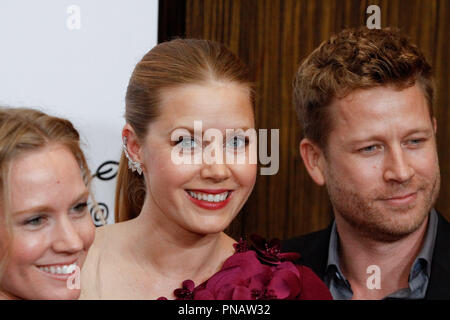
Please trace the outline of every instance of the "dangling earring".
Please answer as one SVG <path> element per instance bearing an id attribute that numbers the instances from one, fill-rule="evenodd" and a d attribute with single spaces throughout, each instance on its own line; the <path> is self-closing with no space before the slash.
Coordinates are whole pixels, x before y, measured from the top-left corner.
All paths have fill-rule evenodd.
<path id="1" fill-rule="evenodd" d="M 127 139 L 126 135 L 123 139 L 123 145 L 122 147 L 126 157 L 128 160 L 128 168 L 132 170 L 132 172 L 133 172 L 137 171 L 140 176 L 142 173 L 141 163 L 135 161 L 129 156 L 127 148 Z"/>

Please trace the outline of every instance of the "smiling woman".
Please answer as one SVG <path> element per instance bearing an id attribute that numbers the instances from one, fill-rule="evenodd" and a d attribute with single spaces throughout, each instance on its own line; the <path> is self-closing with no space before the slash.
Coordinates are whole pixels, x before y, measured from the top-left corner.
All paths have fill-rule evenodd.
<path id="1" fill-rule="evenodd" d="M 331 297 L 323 283 L 306 268 L 298 268 L 280 256 L 278 246 L 261 246 L 275 258 L 264 264 L 254 250 L 250 251 L 223 232 L 238 214 L 252 191 L 256 177 L 256 161 L 249 161 L 256 152 L 256 140 L 245 133 L 255 128 L 253 92 L 247 68 L 238 57 L 223 45 L 212 41 L 193 39 L 177 39 L 157 45 L 138 63 L 130 79 L 126 97 L 125 125 L 122 131 L 124 153 L 120 161 L 116 194 L 116 223 L 97 229 L 96 239 L 87 259 L 82 278 L 82 299 L 155 299 L 161 297 L 183 299 L 187 297 L 198 299 L 255 299 L 266 297 L 277 299 L 293 299 L 310 297 L 319 299 Z M 230 282 L 222 285 L 213 285 L 224 273 Z M 173 157 L 179 152 L 192 161 L 178 162 Z M 243 287 L 242 283 L 258 284 L 252 287 Z M 202 130 L 196 130 L 198 122 Z"/>
<path id="2" fill-rule="evenodd" d="M 94 226 L 87 208 L 90 174 L 83 154 L 80 148 L 78 133 L 69 121 L 47 115 L 39 111 L 28 109 L 12 109 L 2 108 L 0 112 L 0 193 L 0 299 L 78 299 L 81 287 L 72 285 L 71 280 L 79 276 L 79 271 L 83 264 L 88 250 L 94 239 Z"/>

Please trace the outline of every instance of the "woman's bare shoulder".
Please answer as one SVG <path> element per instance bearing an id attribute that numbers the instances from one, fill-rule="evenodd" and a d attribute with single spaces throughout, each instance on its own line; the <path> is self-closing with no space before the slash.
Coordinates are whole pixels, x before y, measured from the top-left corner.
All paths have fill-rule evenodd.
<path id="1" fill-rule="evenodd" d="M 120 224 L 111 224 L 96 228 L 94 241 L 89 250 L 85 261 L 81 271 L 81 292 L 80 299 L 101 299 L 102 283 L 102 278 L 103 278 L 112 272 L 107 269 L 114 268 L 114 264 L 108 263 L 112 256 L 120 256 L 116 254 L 119 244 L 115 240 L 120 238 L 121 228 Z"/>
<path id="2" fill-rule="evenodd" d="M 222 244 L 221 248 L 223 256 L 224 260 L 225 259 L 232 255 L 235 251 L 234 244 L 237 243 L 235 239 L 231 238 L 231 237 L 224 233 L 222 233 Z"/>

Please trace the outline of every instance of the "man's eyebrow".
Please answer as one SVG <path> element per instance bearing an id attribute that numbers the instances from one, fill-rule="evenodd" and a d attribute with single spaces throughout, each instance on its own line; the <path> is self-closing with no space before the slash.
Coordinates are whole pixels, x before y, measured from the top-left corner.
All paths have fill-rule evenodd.
<path id="1" fill-rule="evenodd" d="M 353 145 L 366 142 L 369 141 L 376 141 L 383 140 L 383 136 L 379 134 L 376 134 L 362 138 L 356 138 L 350 141 L 349 143 Z M 415 128 L 407 131 L 404 135 L 404 137 L 407 137 L 416 134 L 425 134 L 428 136 L 432 134 L 433 130 L 429 128 Z"/>
<path id="2" fill-rule="evenodd" d="M 412 129 L 406 132 L 405 136 L 409 136 L 415 134 L 421 133 L 425 134 L 430 135 L 434 132 L 434 130 L 430 128 L 420 128 L 416 129 Z"/>

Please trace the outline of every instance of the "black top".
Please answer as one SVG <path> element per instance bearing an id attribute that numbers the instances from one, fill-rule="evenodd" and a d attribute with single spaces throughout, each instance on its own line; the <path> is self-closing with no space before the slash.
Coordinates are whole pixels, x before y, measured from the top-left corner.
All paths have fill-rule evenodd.
<path id="1" fill-rule="evenodd" d="M 437 234 L 434 247 L 431 268 L 431 273 L 426 294 L 425 299 L 450 299 L 450 224 L 443 216 L 438 213 L 438 219 Z M 309 267 L 322 279 L 324 279 L 327 267 L 329 246 L 332 224 L 328 228 L 302 236 L 283 241 L 282 246 L 283 251 L 293 252 L 297 252 L 301 254 L 300 263 Z"/>

